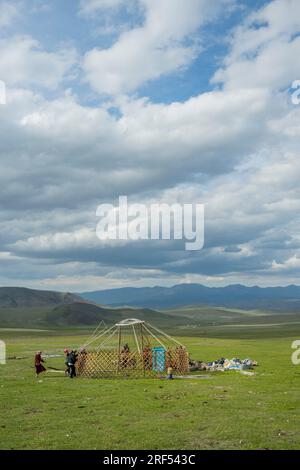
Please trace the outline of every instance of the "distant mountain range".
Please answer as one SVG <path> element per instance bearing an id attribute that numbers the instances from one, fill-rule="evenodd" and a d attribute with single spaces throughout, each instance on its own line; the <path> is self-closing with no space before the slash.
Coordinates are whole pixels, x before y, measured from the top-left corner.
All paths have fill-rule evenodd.
<path id="1" fill-rule="evenodd" d="M 270 287 L 262 288 L 257 286 L 249 287 L 237 284 L 224 287 L 209 287 L 199 284 L 181 284 L 171 287 L 158 287 L 160 286 L 141 288 L 123 288 L 81 293 L 80 295 L 87 300 L 111 306 L 120 306 L 127 305 L 139 307 L 156 308 L 156 309 L 194 305 L 220 306 L 224 307 L 248 309 L 260 309 L 284 311 L 300 311 L 300 286 L 292 285 L 284 287 Z"/>
<path id="2" fill-rule="evenodd" d="M 74 327 L 96 325 L 102 320 L 109 325 L 126 318 L 134 317 L 149 321 L 159 326 L 172 326 L 176 327 L 190 325 L 212 325 L 232 323 L 259 322 L 270 322 L 274 313 L 277 323 L 280 314 L 284 318 L 280 321 L 299 321 L 300 305 L 300 286 L 295 286 L 264 288 L 233 285 L 222 288 L 211 288 L 198 284 L 181 284 L 168 288 L 164 287 L 142 288 L 128 288 L 114 289 L 76 294 L 65 292 L 44 291 L 15 287 L 6 287 L 0 288 L 0 328 L 9 328 Z M 264 313 L 254 313 L 257 311 L 272 312 L 272 314 Z"/>

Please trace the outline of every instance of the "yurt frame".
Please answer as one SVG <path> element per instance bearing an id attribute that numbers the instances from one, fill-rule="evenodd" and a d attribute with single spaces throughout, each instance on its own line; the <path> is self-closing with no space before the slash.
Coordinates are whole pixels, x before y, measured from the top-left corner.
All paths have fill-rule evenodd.
<path id="1" fill-rule="evenodd" d="M 110 327 L 104 327 L 100 324 L 85 344 L 81 346 L 78 352 L 78 358 L 76 366 L 78 376 L 90 378 L 120 377 L 155 377 L 165 375 L 169 367 L 172 367 L 173 375 L 179 375 L 186 374 L 189 369 L 189 357 L 185 347 L 178 341 L 147 322 L 137 319 L 131 318 L 122 321 Z M 126 343 L 123 347 L 122 344 L 122 339 L 128 337 L 128 329 L 131 336 L 132 334 L 135 345 L 134 349 L 130 350 Z M 112 346 L 111 339 L 117 339 L 116 346 Z"/>

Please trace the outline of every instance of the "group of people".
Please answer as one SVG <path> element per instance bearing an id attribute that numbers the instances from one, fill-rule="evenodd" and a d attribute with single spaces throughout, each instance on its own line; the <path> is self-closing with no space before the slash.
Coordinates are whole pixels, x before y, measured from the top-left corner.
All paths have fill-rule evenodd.
<path id="1" fill-rule="evenodd" d="M 67 375 L 71 378 L 77 377 L 76 376 L 76 368 L 75 366 L 77 361 L 78 355 L 77 351 L 75 350 L 64 349 L 65 357 L 65 363 L 66 367 L 65 371 L 65 375 Z"/>
<path id="2" fill-rule="evenodd" d="M 78 359 L 78 354 L 76 350 L 64 348 L 65 360 L 65 375 L 71 378 L 76 377 L 76 363 Z M 136 364 L 136 358 L 131 357 L 129 345 L 125 343 L 120 352 L 120 362 L 121 368 L 135 368 Z M 44 365 L 44 360 L 42 357 L 42 351 L 38 351 L 35 355 L 34 364 L 35 362 L 36 377 L 38 377 L 41 373 L 46 371 L 46 367 Z M 167 379 L 173 379 L 173 374 L 174 366 L 171 353 L 168 349 L 166 353 L 164 366 L 167 370 Z M 146 346 L 143 351 L 143 360 L 144 370 L 151 370 L 152 366 L 152 351 L 150 347 Z M 86 350 L 80 350 L 79 370 L 80 368 L 81 370 L 86 356 Z"/>
<path id="3" fill-rule="evenodd" d="M 70 376 L 68 377 L 72 378 L 76 377 L 76 365 L 78 354 L 76 350 L 74 350 L 64 349 L 65 359 L 65 364 L 66 368 L 65 371 L 65 375 Z M 38 377 L 40 373 L 44 372 L 48 369 L 44 366 L 45 361 L 42 357 L 42 351 L 38 351 L 35 355 L 34 361 L 35 365 L 36 377 Z"/>

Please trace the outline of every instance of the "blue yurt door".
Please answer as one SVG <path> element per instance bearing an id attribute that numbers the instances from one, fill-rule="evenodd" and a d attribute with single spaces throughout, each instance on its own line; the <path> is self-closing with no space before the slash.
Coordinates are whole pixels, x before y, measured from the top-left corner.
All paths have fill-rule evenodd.
<path id="1" fill-rule="evenodd" d="M 152 364 L 153 364 L 152 368 L 154 371 L 158 371 L 161 372 L 165 370 L 165 349 L 162 347 L 155 347 L 153 348 L 152 349 Z"/>

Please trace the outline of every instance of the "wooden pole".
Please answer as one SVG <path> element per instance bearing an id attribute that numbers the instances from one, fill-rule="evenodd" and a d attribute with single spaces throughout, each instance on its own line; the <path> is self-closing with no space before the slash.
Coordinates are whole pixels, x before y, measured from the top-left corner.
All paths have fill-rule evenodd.
<path id="1" fill-rule="evenodd" d="M 143 369 L 143 373 L 145 377 L 145 368 L 144 351 L 144 341 L 143 332 L 144 332 L 143 328 L 143 324 L 141 322 L 141 338 L 142 354 Z"/>
<path id="2" fill-rule="evenodd" d="M 119 325 L 118 330 L 118 357 L 117 370 L 117 374 L 119 370 L 120 360 L 121 343 L 121 328 Z"/>

